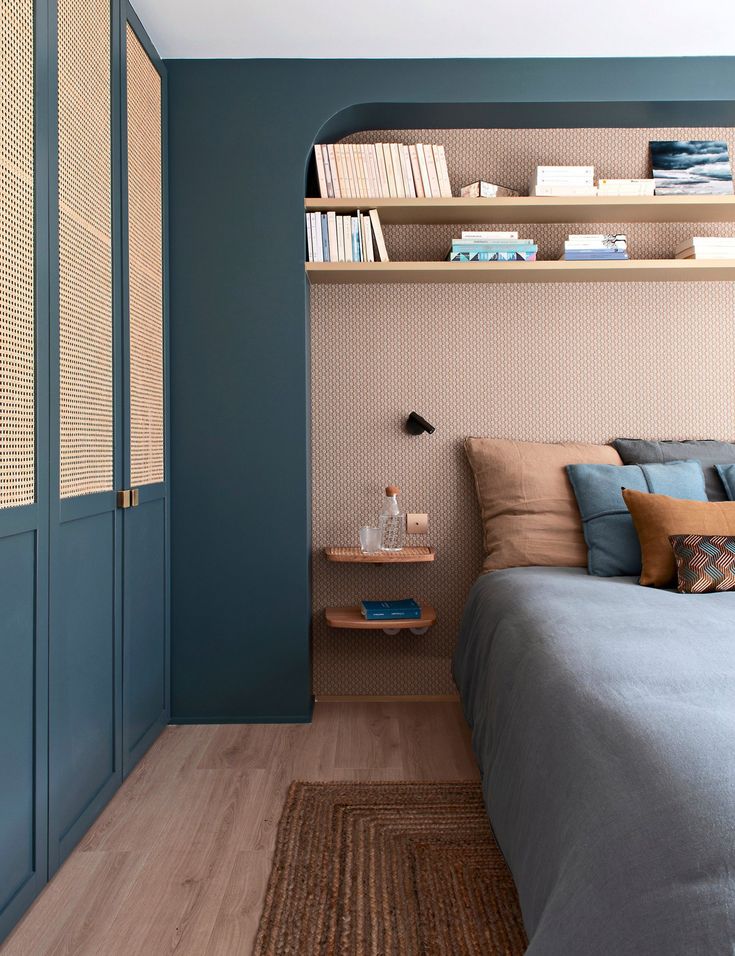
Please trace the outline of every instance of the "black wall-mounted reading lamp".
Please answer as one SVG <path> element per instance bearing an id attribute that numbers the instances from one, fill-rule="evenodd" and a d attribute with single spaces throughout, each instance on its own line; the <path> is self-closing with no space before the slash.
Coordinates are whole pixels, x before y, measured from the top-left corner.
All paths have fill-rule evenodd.
<path id="1" fill-rule="evenodd" d="M 436 431 L 435 426 L 431 424 L 423 417 L 413 410 L 409 415 L 406 421 L 405 426 L 407 432 L 412 435 L 420 435 L 424 433 L 432 434 Z"/>

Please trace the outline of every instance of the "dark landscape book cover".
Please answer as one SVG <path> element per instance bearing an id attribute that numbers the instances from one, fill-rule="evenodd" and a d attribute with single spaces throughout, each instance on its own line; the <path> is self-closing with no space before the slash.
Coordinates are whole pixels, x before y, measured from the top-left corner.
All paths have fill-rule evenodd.
<path id="1" fill-rule="evenodd" d="M 655 181 L 655 195 L 716 195 L 733 194 L 732 172 L 727 144 L 723 141 L 650 141 L 652 174 Z"/>

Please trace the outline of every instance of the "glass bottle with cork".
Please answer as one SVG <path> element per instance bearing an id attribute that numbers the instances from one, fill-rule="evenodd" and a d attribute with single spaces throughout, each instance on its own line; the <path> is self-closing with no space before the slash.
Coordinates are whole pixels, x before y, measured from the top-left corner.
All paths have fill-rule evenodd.
<path id="1" fill-rule="evenodd" d="M 394 485 L 390 485 L 385 488 L 386 499 L 379 523 L 381 532 L 381 549 L 390 552 L 398 552 L 402 550 L 405 542 L 406 524 L 405 514 L 401 512 L 397 500 L 397 496 L 400 492 L 400 488 Z"/>

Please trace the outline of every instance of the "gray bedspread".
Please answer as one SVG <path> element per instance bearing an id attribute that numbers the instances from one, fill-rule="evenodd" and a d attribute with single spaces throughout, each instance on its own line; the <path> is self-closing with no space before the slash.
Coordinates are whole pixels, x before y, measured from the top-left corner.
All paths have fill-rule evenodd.
<path id="1" fill-rule="evenodd" d="M 515 878 L 533 956 L 714 956 L 735 953 L 735 593 L 691 596 L 641 587 L 631 578 L 601 579 L 576 569 L 522 568 L 492 573 L 477 580 L 468 599 L 453 667 L 482 771 L 485 799 L 494 831 Z"/>

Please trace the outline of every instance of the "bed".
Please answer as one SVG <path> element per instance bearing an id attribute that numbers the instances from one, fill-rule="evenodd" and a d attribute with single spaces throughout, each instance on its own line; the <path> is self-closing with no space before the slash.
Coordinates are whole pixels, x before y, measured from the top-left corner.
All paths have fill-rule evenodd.
<path id="1" fill-rule="evenodd" d="M 735 593 L 687 595 L 641 587 L 634 578 L 596 578 L 579 568 L 524 567 L 497 571 L 480 578 L 470 592 L 453 666 L 482 774 L 485 799 L 496 837 L 515 877 L 530 943 L 528 956 L 714 956 L 735 953 Z"/>

